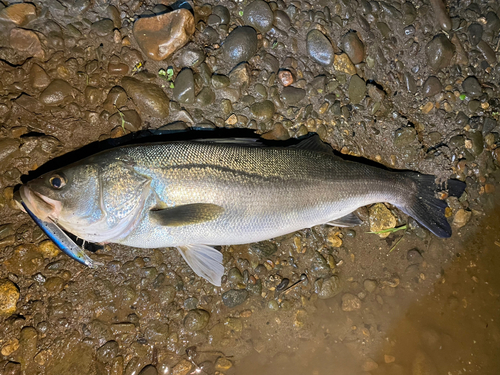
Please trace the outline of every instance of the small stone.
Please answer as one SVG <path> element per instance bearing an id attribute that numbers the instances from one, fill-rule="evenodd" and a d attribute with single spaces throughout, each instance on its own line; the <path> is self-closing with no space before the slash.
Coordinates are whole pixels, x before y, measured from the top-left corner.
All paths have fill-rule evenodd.
<path id="1" fill-rule="evenodd" d="M 120 75 L 122 76 L 127 74 L 129 70 L 129 69 L 128 65 L 119 62 L 117 63 L 111 63 L 111 61 L 108 65 L 108 73 L 111 75 Z"/>
<path id="2" fill-rule="evenodd" d="M 405 147 L 411 144 L 416 138 L 416 132 L 414 128 L 412 127 L 404 127 L 397 130 L 396 130 L 393 143 L 397 147 Z"/>
<path id="3" fill-rule="evenodd" d="M 315 61 L 320 64 L 327 66 L 332 64 L 334 60 L 334 54 L 333 47 L 329 39 L 320 31 L 316 29 L 312 29 L 307 35 L 306 43 L 307 51 L 310 57 Z"/>
<path id="4" fill-rule="evenodd" d="M 437 77 L 431 76 L 424 82 L 423 87 L 424 98 L 425 97 L 430 97 L 435 95 L 441 92 L 443 87 L 440 81 Z"/>
<path id="5" fill-rule="evenodd" d="M 275 108 L 274 103 L 268 100 L 266 100 L 258 103 L 254 103 L 250 108 L 250 110 L 252 114 L 256 119 L 256 120 L 264 122 L 270 121 L 272 119 L 275 112 Z"/>
<path id="6" fill-rule="evenodd" d="M 235 87 L 238 87 L 244 90 L 248 87 L 250 80 L 250 69 L 248 63 L 241 63 L 234 68 L 229 74 L 230 83 Z"/>
<path id="7" fill-rule="evenodd" d="M 14 283 L 7 279 L 0 279 L 0 316 L 6 317 L 15 313 L 16 309 L 16 305 L 18 300 L 20 296 L 19 289 Z"/>
<path id="8" fill-rule="evenodd" d="M 12 22 L 18 26 L 24 26 L 32 20 L 36 18 L 36 9 L 34 5 L 30 3 L 17 3 L 9 6 L 0 10 L 0 20 L 4 20 Z"/>
<path id="9" fill-rule="evenodd" d="M 140 371 L 139 375 L 157 375 L 158 373 L 157 368 L 152 365 L 147 365 Z"/>
<path id="10" fill-rule="evenodd" d="M 123 88 L 119 86 L 114 86 L 109 92 L 106 99 L 103 104 L 103 108 L 107 111 L 111 113 L 115 112 L 117 108 L 118 109 L 124 106 L 127 102 L 127 94 Z"/>
<path id="11" fill-rule="evenodd" d="M 74 98 L 73 93 L 73 88 L 70 84 L 65 81 L 61 79 L 54 79 L 46 88 L 41 94 L 39 98 L 40 102 L 48 106 L 56 106 L 68 103 Z"/>
<path id="12" fill-rule="evenodd" d="M 137 107 L 143 115 L 148 115 L 157 118 L 166 118 L 169 114 L 169 99 L 160 87 L 154 84 L 142 82 L 135 78 L 129 77 L 124 77 L 121 82 L 123 87 L 127 93 L 132 99 Z"/>
<path id="13" fill-rule="evenodd" d="M 215 5 L 212 10 L 212 14 L 217 15 L 220 19 L 220 23 L 223 25 L 228 25 L 230 21 L 230 14 L 228 9 L 224 6 L 220 5 Z"/>
<path id="14" fill-rule="evenodd" d="M 469 97 L 474 98 L 476 98 L 482 95 L 482 88 L 479 82 L 476 77 L 472 76 L 468 76 L 464 81 L 463 80 L 462 87 Z"/>
<path id="15" fill-rule="evenodd" d="M 32 57 L 42 59 L 46 57 L 39 38 L 34 31 L 19 28 L 15 28 L 10 31 L 9 40 L 11 47 L 20 52 L 22 52 Z"/>
<path id="16" fill-rule="evenodd" d="M 25 244 L 17 246 L 14 250 L 14 254 L 4 262 L 4 266 L 8 271 L 18 275 L 29 276 L 33 275 L 43 263 L 43 257 L 39 250 L 37 246 L 32 244 Z"/>
<path id="17" fill-rule="evenodd" d="M 91 30 L 97 34 L 99 36 L 104 36 L 102 37 L 109 35 L 113 32 L 114 26 L 114 22 L 110 19 L 103 19 L 93 23 L 91 26 Z"/>
<path id="18" fill-rule="evenodd" d="M 417 249 L 412 249 L 407 252 L 407 260 L 408 260 L 410 264 L 419 264 L 423 262 L 423 258 L 419 250 Z"/>
<path id="19" fill-rule="evenodd" d="M 278 9 L 274 11 L 274 25 L 276 25 L 279 29 L 283 30 L 287 30 L 291 27 L 291 22 L 290 18 L 286 12 Z"/>
<path id="20" fill-rule="evenodd" d="M 201 330 L 207 326 L 210 318 L 210 314 L 206 311 L 201 309 L 193 309 L 188 312 L 184 319 L 184 327 L 189 331 L 193 332 Z"/>
<path id="21" fill-rule="evenodd" d="M 341 304 L 342 311 L 347 312 L 351 312 L 357 310 L 359 310 L 361 306 L 361 300 L 353 294 L 347 293 L 342 296 L 342 306 Z"/>
<path id="22" fill-rule="evenodd" d="M 146 17 L 138 19 L 134 24 L 133 30 L 133 34 L 139 46 L 146 55 L 152 59 L 158 61 L 164 60 L 170 56 L 176 51 L 186 44 L 195 31 L 194 17 L 189 10 L 181 8 L 168 13 L 157 15 L 153 17 Z"/>
<path id="23" fill-rule="evenodd" d="M 191 372 L 192 367 L 192 363 L 186 359 L 183 359 L 173 367 L 172 371 L 172 375 L 186 375 Z"/>
<path id="24" fill-rule="evenodd" d="M 395 358 L 394 356 L 388 355 L 386 355 L 388 354 L 384 355 L 384 362 L 387 363 L 391 363 L 395 362 Z"/>
<path id="25" fill-rule="evenodd" d="M 350 59 L 353 64 L 359 64 L 364 60 L 365 56 L 365 48 L 363 42 L 359 38 L 357 33 L 353 31 L 350 31 L 342 37 L 342 48 L 347 55 L 348 55 Z"/>
<path id="26" fill-rule="evenodd" d="M 290 138 L 290 136 L 288 130 L 280 123 L 276 123 L 273 129 L 269 132 L 263 134 L 260 136 L 264 139 L 273 140 L 286 140 Z"/>
<path id="27" fill-rule="evenodd" d="M 429 102 L 425 104 L 421 109 L 423 114 L 427 114 L 434 108 L 434 104 L 431 102 Z"/>
<path id="28" fill-rule="evenodd" d="M 200 92 L 196 98 L 196 105 L 200 107 L 204 107 L 210 105 L 214 103 L 216 98 L 215 93 L 210 88 L 206 87 L 204 87 Z"/>
<path id="29" fill-rule="evenodd" d="M 248 297 L 248 291 L 246 290 L 238 290 L 232 289 L 222 294 L 222 300 L 225 306 L 230 307 L 230 308 L 235 307 L 243 303 Z"/>
<path id="30" fill-rule="evenodd" d="M 440 28 L 446 31 L 450 31 L 452 28 L 452 23 L 447 11 L 445 3 L 443 0 L 430 0 L 430 2 L 432 6 L 434 15 L 438 24 Z"/>
<path id="31" fill-rule="evenodd" d="M 327 238 L 328 245 L 332 247 L 338 248 L 342 246 L 342 240 L 339 236 L 338 232 L 336 231 L 330 231 Z"/>
<path id="32" fill-rule="evenodd" d="M 231 32 L 225 40 L 221 48 L 223 59 L 233 66 L 241 62 L 249 60 L 257 51 L 257 33 L 252 27 L 246 26 L 238 27 Z"/>
<path id="33" fill-rule="evenodd" d="M 169 332 L 169 325 L 159 320 L 151 320 L 148 324 L 146 330 L 145 328 L 144 337 L 149 341 L 155 343 L 164 343 L 168 340 Z"/>
<path id="34" fill-rule="evenodd" d="M 264 34 L 270 30 L 272 26 L 274 18 L 274 14 L 269 6 L 265 1 L 259 0 L 254 0 L 248 5 L 244 8 L 243 15 L 243 20 L 245 24 L 252 27 L 261 33 Z"/>
<path id="35" fill-rule="evenodd" d="M 486 41 L 482 40 L 478 43 L 477 48 L 483 55 L 483 56 L 490 66 L 495 66 L 496 62 L 496 54 L 492 47 L 486 42 Z"/>
<path id="36" fill-rule="evenodd" d="M 366 94 L 366 84 L 364 80 L 357 75 L 353 75 L 351 78 L 349 85 L 348 91 L 349 99 L 353 104 L 359 104 L 364 98 Z"/>
<path id="37" fill-rule="evenodd" d="M 460 228 L 466 225 L 469 221 L 472 215 L 472 211 L 467 211 L 463 209 L 459 209 L 456 213 L 453 220 L 453 225 L 458 228 Z"/>
<path id="38" fill-rule="evenodd" d="M 174 55 L 174 59 L 177 66 L 182 67 L 197 67 L 205 61 L 205 55 L 204 50 L 197 45 L 193 43 L 188 44 L 182 48 Z"/>
<path id="39" fill-rule="evenodd" d="M 125 110 L 114 113 L 108 120 L 110 124 L 114 127 L 119 126 L 123 129 L 129 130 L 131 132 L 135 132 L 140 129 L 142 124 L 142 120 L 139 114 L 134 110 Z"/>
<path id="40" fill-rule="evenodd" d="M 3 345 L 1 349 L 1 354 L 4 356 L 9 356 L 19 348 L 19 342 L 16 338 L 12 338 L 8 340 Z M 2 308 L 0 304 L 0 311 L 1 309 Z M 0 283 L 0 287 L 1 289 L 1 285 Z"/>
<path id="41" fill-rule="evenodd" d="M 181 71 L 177 76 L 174 83 L 173 95 L 173 99 L 182 104 L 193 104 L 195 97 L 194 76 L 192 70 L 188 68 Z"/>
<path id="42" fill-rule="evenodd" d="M 341 289 L 342 290 L 339 277 L 335 275 L 324 279 L 320 279 L 315 282 L 315 290 L 317 290 L 318 298 L 323 299 L 327 299 L 332 298 L 340 293 Z"/>
<path id="43" fill-rule="evenodd" d="M 386 206 L 382 203 L 377 203 L 369 208 L 370 231 L 377 232 L 386 229 L 395 228 L 397 222 L 394 216 Z M 390 234 L 390 232 L 379 234 L 379 237 L 384 238 L 388 237 Z"/>
<path id="44" fill-rule="evenodd" d="M 356 74 L 356 69 L 354 65 L 349 58 L 347 54 L 343 53 L 342 54 L 336 55 L 334 57 L 334 67 L 336 71 L 342 72 L 352 76 Z"/>
<path id="45" fill-rule="evenodd" d="M 292 73 L 288 70 L 280 70 L 278 74 L 278 78 L 279 78 L 281 84 L 286 87 L 286 86 L 290 86 L 294 81 L 294 79 Z"/>
<path id="46" fill-rule="evenodd" d="M 375 280 L 367 279 L 365 281 L 364 279 L 363 285 L 366 291 L 370 292 L 368 293 L 372 293 L 376 290 L 377 286 L 377 282 Z"/>
<path id="47" fill-rule="evenodd" d="M 289 106 L 294 105 L 298 103 L 304 98 L 306 94 L 305 90 L 300 88 L 289 86 L 283 88 L 281 95 L 282 100 L 284 101 L 287 106 Z"/>
<path id="48" fill-rule="evenodd" d="M 99 348 L 97 350 L 96 354 L 97 360 L 103 363 L 110 363 L 118 354 L 119 349 L 119 345 L 116 341 L 112 340 L 114 341 L 109 341 L 107 342 Z"/>
<path id="49" fill-rule="evenodd" d="M 214 74 L 212 77 L 211 82 L 212 80 L 212 85 L 216 90 L 221 88 L 229 86 L 231 82 L 230 83 L 230 79 L 227 76 L 219 74 Z"/>
<path id="50" fill-rule="evenodd" d="M 232 367 L 232 362 L 228 359 L 225 357 L 218 357 L 215 363 L 215 368 L 217 371 L 221 371 L 224 372 L 228 370 Z"/>
<path id="51" fill-rule="evenodd" d="M 438 71 L 450 65 L 453 56 L 455 52 L 455 47 L 447 37 L 443 34 L 438 34 L 427 44 L 426 49 L 426 54 L 429 65 L 431 66 L 433 70 Z"/>
<path id="52" fill-rule="evenodd" d="M 38 247 L 44 258 L 48 258 L 49 259 L 53 258 L 57 256 L 61 253 L 61 251 L 55 243 L 51 240 L 45 240 L 40 243 Z"/>
<path id="53" fill-rule="evenodd" d="M 362 365 L 362 370 L 368 372 L 370 372 L 375 370 L 378 368 L 378 364 L 372 359 L 368 358 Z"/>
<path id="54" fill-rule="evenodd" d="M 483 28 L 481 24 L 473 22 L 468 28 L 469 40 L 472 46 L 475 46 L 481 41 L 483 33 Z"/>
<path id="55" fill-rule="evenodd" d="M 42 89 L 46 87 L 50 84 L 50 78 L 43 68 L 36 64 L 33 64 L 30 70 L 29 77 L 29 81 L 31 86 L 37 89 Z"/>

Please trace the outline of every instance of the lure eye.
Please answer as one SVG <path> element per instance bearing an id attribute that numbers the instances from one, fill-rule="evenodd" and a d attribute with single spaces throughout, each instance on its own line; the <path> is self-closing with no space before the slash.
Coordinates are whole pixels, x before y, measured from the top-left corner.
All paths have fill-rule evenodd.
<path id="1" fill-rule="evenodd" d="M 62 176 L 58 175 L 53 175 L 49 180 L 49 182 L 53 188 L 58 189 L 60 189 L 65 186 L 66 182 L 64 178 Z"/>

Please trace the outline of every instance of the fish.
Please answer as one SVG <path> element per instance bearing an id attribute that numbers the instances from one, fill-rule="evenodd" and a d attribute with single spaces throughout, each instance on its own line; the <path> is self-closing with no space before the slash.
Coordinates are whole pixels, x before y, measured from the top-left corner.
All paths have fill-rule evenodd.
<path id="1" fill-rule="evenodd" d="M 42 221 L 55 223 L 63 229 L 86 241 L 100 243 L 115 243 L 138 248 L 176 248 L 194 272 L 219 287 L 224 271 L 221 253 L 214 246 L 246 244 L 266 240 L 318 225 L 355 226 L 363 223 L 354 213 L 358 208 L 380 202 L 392 204 L 438 237 L 450 237 L 452 232 L 444 213 L 447 203 L 436 196 L 440 188 L 434 176 L 411 171 L 396 171 L 342 159 L 335 155 L 331 147 L 321 142 L 317 135 L 306 139 L 291 147 L 264 146 L 255 141 L 235 140 L 208 140 L 164 142 L 122 146 L 104 151 L 63 168 L 45 174 L 21 186 L 19 191 L 24 204 Z M 466 183 L 456 180 L 447 180 L 448 195 L 461 196 Z"/>

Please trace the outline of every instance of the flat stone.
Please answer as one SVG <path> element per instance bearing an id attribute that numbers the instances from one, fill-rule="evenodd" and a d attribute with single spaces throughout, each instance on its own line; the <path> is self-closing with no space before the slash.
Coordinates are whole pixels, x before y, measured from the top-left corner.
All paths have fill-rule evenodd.
<path id="1" fill-rule="evenodd" d="M 248 297 L 248 291 L 246 290 L 240 290 L 232 289 L 222 294 L 222 300 L 225 306 L 230 307 L 230 308 L 235 307 L 243 303 Z"/>
<path id="2" fill-rule="evenodd" d="M 174 100 L 182 104 L 193 104 L 195 97 L 194 76 L 191 69 L 183 69 L 177 76 L 174 83 L 173 96 L 173 100 Z"/>
<path id="3" fill-rule="evenodd" d="M 91 26 L 91 30 L 97 34 L 99 36 L 105 36 L 109 35 L 113 32 L 114 26 L 114 22 L 110 19 L 106 18 L 93 23 Z"/>
<path id="4" fill-rule="evenodd" d="M 34 31 L 28 30 L 20 28 L 15 28 L 10 31 L 9 40 L 11 47 L 18 51 L 40 59 L 44 58 L 45 54 L 40 41 L 40 40 Z"/>
<path id="5" fill-rule="evenodd" d="M 336 71 L 342 72 L 352 76 L 356 74 L 356 69 L 354 65 L 346 53 L 342 53 L 334 56 L 334 67 Z"/>
<path id="6" fill-rule="evenodd" d="M 134 23 L 133 34 L 141 50 L 150 58 L 154 60 L 159 61 L 166 59 L 179 49 L 186 44 L 195 31 L 194 18 L 191 12 L 186 9 L 179 9 L 171 12 L 151 17 L 140 18 Z"/>
<path id="7" fill-rule="evenodd" d="M 184 319 L 184 327 L 189 331 L 193 332 L 201 330 L 207 326 L 210 318 L 210 314 L 206 311 L 201 309 L 193 309 L 188 312 Z"/>
<path id="8" fill-rule="evenodd" d="M 283 88 L 281 95 L 282 100 L 289 106 L 294 105 L 298 103 L 305 97 L 306 93 L 307 92 L 303 89 L 290 86 Z"/>
<path id="9" fill-rule="evenodd" d="M 341 304 L 342 311 L 347 312 L 351 312 L 357 310 L 359 310 L 361 306 L 361 302 L 359 298 L 352 294 L 348 293 L 347 293 L 342 296 L 342 306 Z"/>
<path id="10" fill-rule="evenodd" d="M 342 47 L 344 51 L 349 57 L 353 64 L 359 64 L 364 60 L 365 56 L 365 47 L 363 43 L 359 38 L 357 33 L 353 31 L 346 33 L 342 38 Z"/>
<path id="11" fill-rule="evenodd" d="M 462 87 L 469 97 L 474 98 L 478 97 L 483 94 L 482 93 L 482 88 L 479 82 L 476 77 L 472 76 L 468 76 L 464 81 L 463 80 Z"/>
<path id="12" fill-rule="evenodd" d="M 223 25 L 228 25 L 230 21 L 230 14 L 228 9 L 224 6 L 220 5 L 215 5 L 212 10 L 212 14 L 217 15 L 220 19 L 220 23 Z"/>
<path id="13" fill-rule="evenodd" d="M 424 97 L 430 97 L 435 95 L 441 92 L 443 87 L 440 81 L 437 77 L 431 76 L 424 82 L 423 87 L 423 91 Z"/>
<path id="14" fill-rule="evenodd" d="M 50 84 L 50 78 L 43 68 L 36 64 L 33 64 L 30 70 L 29 77 L 29 81 L 31 86 L 37 89 L 42 89 L 46 87 Z"/>
<path id="15" fill-rule="evenodd" d="M 210 88 L 206 87 L 204 87 L 199 93 L 196 98 L 196 102 L 197 106 L 204 107 L 210 105 L 214 103 L 216 98 L 215 93 Z"/>
<path id="16" fill-rule="evenodd" d="M 265 1 L 259 0 L 254 0 L 248 5 L 244 8 L 243 15 L 243 19 L 245 24 L 252 27 L 261 33 L 264 34 L 271 29 L 273 22 L 274 18 L 274 14 L 269 6 Z"/>
<path id="17" fill-rule="evenodd" d="M 275 111 L 275 108 L 274 103 L 268 100 L 264 100 L 264 101 L 256 103 L 253 104 L 250 108 L 250 110 L 253 116 L 259 121 L 264 121 L 262 122 L 270 121 L 274 115 Z"/>
<path id="18" fill-rule="evenodd" d="M 469 40 L 472 46 L 475 46 L 481 41 L 483 33 L 483 28 L 481 24 L 473 22 L 468 28 Z"/>
<path id="19" fill-rule="evenodd" d="M 332 298 L 339 294 L 342 290 L 340 280 L 337 275 L 332 276 L 325 279 L 319 279 L 315 284 L 319 290 L 318 291 L 318 298 L 323 299 L 327 299 Z"/>
<path id="20" fill-rule="evenodd" d="M 111 116 L 108 121 L 113 127 L 120 126 L 132 132 L 136 132 L 141 128 L 142 122 L 140 115 L 134 110 L 122 110 L 124 111 L 117 112 Z"/>
<path id="21" fill-rule="evenodd" d="M 307 51 L 309 55 L 312 59 L 318 63 L 326 66 L 332 64 L 334 59 L 334 54 L 333 47 L 329 39 L 320 31 L 316 29 L 312 29 L 307 35 L 306 43 Z"/>
<path id="22" fill-rule="evenodd" d="M 0 279 L 0 316 L 8 316 L 14 314 L 16 310 L 16 305 L 18 300 L 20 296 L 19 289 L 14 283 L 7 279 Z"/>
<path id="23" fill-rule="evenodd" d="M 127 93 L 132 99 L 142 115 L 147 115 L 158 118 L 166 118 L 169 114 L 169 100 L 167 96 L 160 87 L 154 84 L 143 82 L 131 77 L 124 77 L 121 82 L 123 87 Z"/>
<path id="24" fill-rule="evenodd" d="M 127 94 L 123 88 L 119 86 L 113 86 L 109 92 L 106 99 L 103 104 L 103 108 L 110 113 L 114 112 L 125 105 L 127 101 Z"/>
<path id="25" fill-rule="evenodd" d="M 427 59 L 429 64 L 433 70 L 438 71 L 449 66 L 452 58 L 455 52 L 455 47 L 453 43 L 443 34 L 438 34 L 428 43 L 426 47 L 426 51 Z"/>
<path id="26" fill-rule="evenodd" d="M 394 138 L 394 145 L 397 147 L 404 147 L 409 145 L 414 141 L 416 137 L 416 133 L 414 128 L 406 126 L 406 127 L 401 128 L 396 130 Z"/>
<path id="27" fill-rule="evenodd" d="M 353 75 L 351 78 L 349 85 L 348 91 L 349 99 L 350 100 L 352 104 L 359 104 L 364 98 L 366 94 L 366 84 L 364 80 L 357 75 Z"/>
<path id="28" fill-rule="evenodd" d="M 45 89 L 41 94 L 39 99 L 41 103 L 50 106 L 56 106 L 70 102 L 74 98 L 73 93 L 73 88 L 70 84 L 65 81 L 61 79 L 54 79 Z"/>
<path id="29" fill-rule="evenodd" d="M 246 26 L 238 27 L 231 32 L 225 40 L 221 48 L 224 61 L 226 61 L 233 66 L 241 62 L 249 60 L 257 51 L 257 33 L 252 27 Z"/>
<path id="30" fill-rule="evenodd" d="M 4 20 L 12 22 L 19 26 L 24 26 L 32 20 L 36 18 L 36 9 L 34 5 L 29 3 L 16 3 L 18 4 L 13 4 L 1 10 L 0 11 L 0 20 Z"/>

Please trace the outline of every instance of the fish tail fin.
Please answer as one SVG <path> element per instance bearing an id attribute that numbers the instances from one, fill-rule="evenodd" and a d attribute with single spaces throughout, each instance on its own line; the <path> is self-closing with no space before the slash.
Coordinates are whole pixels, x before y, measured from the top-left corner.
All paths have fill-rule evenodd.
<path id="1" fill-rule="evenodd" d="M 435 181 L 435 176 L 411 172 L 407 172 L 405 177 L 413 181 L 415 188 L 414 193 L 409 192 L 404 204 L 398 206 L 402 211 L 416 220 L 423 226 L 437 236 L 441 238 L 447 238 L 451 236 L 452 230 L 445 216 L 445 210 L 447 203 L 443 200 L 436 197 L 436 193 L 441 190 L 439 185 Z M 448 191 L 448 195 L 458 197 L 464 192 L 466 185 L 464 182 L 456 180 L 448 180 L 445 185 Z"/>

